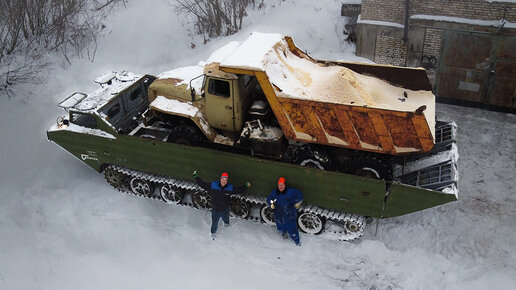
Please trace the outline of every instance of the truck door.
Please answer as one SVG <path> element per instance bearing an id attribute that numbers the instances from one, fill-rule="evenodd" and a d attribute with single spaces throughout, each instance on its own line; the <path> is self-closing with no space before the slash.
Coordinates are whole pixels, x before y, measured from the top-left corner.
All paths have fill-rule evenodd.
<path id="1" fill-rule="evenodd" d="M 235 131 L 234 116 L 234 100 L 232 92 L 232 82 L 227 80 L 219 79 L 208 77 L 206 84 L 205 94 L 206 100 L 206 118 L 211 127 L 228 131 Z"/>

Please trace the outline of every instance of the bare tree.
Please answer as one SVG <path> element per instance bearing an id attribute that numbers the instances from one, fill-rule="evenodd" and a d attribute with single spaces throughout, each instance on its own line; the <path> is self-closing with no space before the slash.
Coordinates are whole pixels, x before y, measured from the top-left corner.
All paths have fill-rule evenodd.
<path id="1" fill-rule="evenodd" d="M 101 22 L 118 3 L 124 2 L 124 0 L 89 0 L 85 1 L 77 0 L 0 0 L 0 58 L 0 91 L 5 92 L 10 98 L 10 87 L 22 83 L 36 83 L 42 80 L 37 77 L 50 63 L 47 55 L 54 54 L 63 56 L 70 63 L 69 57 L 74 55 L 92 60 L 96 51 L 96 38 L 103 27 Z"/>
<path id="2" fill-rule="evenodd" d="M 255 7 L 255 0 L 177 0 L 177 9 L 188 14 L 193 17 L 196 33 L 203 35 L 205 42 L 212 37 L 224 35 L 225 36 L 233 34 L 242 28 L 242 21 L 246 15 L 246 8 L 251 4 Z"/>

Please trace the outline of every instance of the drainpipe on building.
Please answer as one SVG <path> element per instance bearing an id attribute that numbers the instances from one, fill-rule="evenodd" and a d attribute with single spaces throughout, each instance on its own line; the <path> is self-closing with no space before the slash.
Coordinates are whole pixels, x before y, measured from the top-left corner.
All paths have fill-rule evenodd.
<path id="1" fill-rule="evenodd" d="M 508 8 L 509 7 L 505 7 L 503 8 L 504 12 L 503 17 L 501 21 L 502 22 L 501 25 L 500 25 L 495 33 L 496 34 L 498 34 L 502 29 L 506 23 L 506 20 L 505 19 Z"/>
<path id="2" fill-rule="evenodd" d="M 406 0 L 405 2 L 406 6 L 405 17 L 404 32 L 402 40 L 406 43 L 408 40 L 408 36 L 409 20 L 409 16 L 410 0 Z"/>

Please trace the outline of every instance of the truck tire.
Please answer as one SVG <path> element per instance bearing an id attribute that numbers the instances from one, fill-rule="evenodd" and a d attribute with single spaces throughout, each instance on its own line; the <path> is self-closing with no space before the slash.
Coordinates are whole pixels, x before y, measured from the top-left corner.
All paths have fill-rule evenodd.
<path id="1" fill-rule="evenodd" d="M 347 161 L 347 165 L 346 172 L 350 174 L 366 177 L 377 179 L 382 179 L 387 181 L 392 180 L 392 167 L 385 161 L 381 158 L 375 156 L 371 154 L 356 154 Z"/>
<path id="2" fill-rule="evenodd" d="M 184 145 L 191 146 L 198 146 L 201 139 L 201 136 L 197 128 L 184 122 L 180 122 L 178 125 L 174 126 L 171 130 L 168 138 L 168 142 L 171 142 Z"/>
<path id="3" fill-rule="evenodd" d="M 333 170 L 333 164 L 332 160 L 327 152 L 324 148 L 308 145 L 302 145 L 299 149 L 294 151 L 294 159 L 296 164 L 303 166 L 321 169 L 322 170 Z"/>

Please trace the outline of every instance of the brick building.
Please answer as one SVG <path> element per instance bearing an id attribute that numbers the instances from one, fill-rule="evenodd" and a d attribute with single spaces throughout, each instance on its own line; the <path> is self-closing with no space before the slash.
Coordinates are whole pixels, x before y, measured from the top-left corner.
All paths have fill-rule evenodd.
<path id="1" fill-rule="evenodd" d="M 480 103 L 514 109 L 516 105 L 516 2 L 507 0 L 362 0 L 360 15 L 357 22 L 357 55 L 368 58 L 376 62 L 402 66 L 422 66 L 426 68 L 436 95 L 444 100 L 462 101 Z"/>

